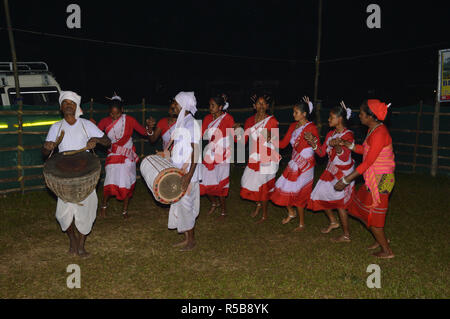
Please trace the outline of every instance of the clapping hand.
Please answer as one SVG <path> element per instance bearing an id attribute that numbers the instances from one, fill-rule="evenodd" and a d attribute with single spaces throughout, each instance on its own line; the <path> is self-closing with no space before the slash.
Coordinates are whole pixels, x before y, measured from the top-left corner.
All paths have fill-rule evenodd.
<path id="1" fill-rule="evenodd" d="M 303 96 L 303 101 L 307 104 L 311 103 L 310 102 L 310 100 L 308 96 Z"/>
<path id="2" fill-rule="evenodd" d="M 342 182 L 342 180 L 340 180 L 334 185 L 334 189 L 337 191 L 341 191 L 344 190 L 347 185 Z"/>
<path id="3" fill-rule="evenodd" d="M 148 128 L 152 128 L 155 127 L 156 123 L 155 119 L 153 117 L 149 117 L 151 118 L 146 119 L 146 124 Z"/>

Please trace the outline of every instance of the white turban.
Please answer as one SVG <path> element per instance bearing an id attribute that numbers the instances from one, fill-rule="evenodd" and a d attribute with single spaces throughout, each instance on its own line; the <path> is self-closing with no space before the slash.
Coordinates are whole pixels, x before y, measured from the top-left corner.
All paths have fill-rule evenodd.
<path id="1" fill-rule="evenodd" d="M 76 105 L 75 118 L 78 119 L 83 113 L 80 106 L 81 98 L 77 93 L 70 91 L 61 91 L 60 93 L 59 100 L 60 107 L 64 99 L 65 100 L 70 100 L 77 104 Z"/>
<path id="2" fill-rule="evenodd" d="M 194 116 L 197 110 L 196 105 L 197 102 L 195 97 L 194 92 L 184 92 L 182 91 L 177 94 L 174 99 L 182 108 L 179 114 L 175 125 L 175 129 L 181 127 L 183 124 L 185 116 L 186 111 L 190 111 Z"/>

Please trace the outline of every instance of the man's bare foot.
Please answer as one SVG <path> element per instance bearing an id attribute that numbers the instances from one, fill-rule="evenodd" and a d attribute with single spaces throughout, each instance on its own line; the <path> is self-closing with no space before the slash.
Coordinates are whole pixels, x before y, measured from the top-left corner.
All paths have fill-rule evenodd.
<path id="1" fill-rule="evenodd" d="M 350 236 L 348 235 L 342 235 L 340 236 L 335 238 L 331 238 L 330 240 L 335 243 L 347 242 L 351 242 Z"/>
<path id="2" fill-rule="evenodd" d="M 331 230 L 335 229 L 340 227 L 339 223 L 335 222 L 331 222 L 327 228 L 324 228 L 320 231 L 325 234 L 331 232 Z"/>
<path id="3" fill-rule="evenodd" d="M 305 229 L 305 225 L 300 225 L 293 230 L 295 232 L 299 232 L 304 230 Z"/>
<path id="4" fill-rule="evenodd" d="M 266 217 L 262 217 L 261 219 L 256 222 L 256 224 L 260 224 L 264 222 L 267 218 Z"/>
<path id="5" fill-rule="evenodd" d="M 252 218 L 254 218 L 258 215 L 261 208 L 261 204 L 259 203 L 258 203 L 256 208 L 255 210 L 251 215 Z"/>
<path id="6" fill-rule="evenodd" d="M 220 205 L 214 204 L 212 204 L 210 209 L 207 214 L 208 215 L 210 215 L 214 213 L 215 211 Z"/>
<path id="7" fill-rule="evenodd" d="M 71 247 L 67 252 L 70 256 L 71 255 L 76 256 L 77 254 L 76 249 L 75 249 Z"/>
<path id="8" fill-rule="evenodd" d="M 394 258 L 396 256 L 391 252 L 386 252 L 382 250 L 381 251 L 373 253 L 371 254 L 374 256 L 379 258 L 388 259 Z"/>
<path id="9" fill-rule="evenodd" d="M 186 240 L 183 241 L 172 245 L 172 247 L 182 247 L 187 245 L 188 241 Z"/>
<path id="10" fill-rule="evenodd" d="M 367 247 L 367 249 L 372 250 L 380 247 L 380 244 L 377 242 L 375 242 L 375 243 Z M 388 238 L 387 242 L 390 243 L 390 241 Z"/>
<path id="11" fill-rule="evenodd" d="M 187 243 L 188 244 L 179 250 L 181 251 L 188 251 L 192 250 L 195 246 L 196 245 L 195 241 L 191 241 Z"/>
<path id="12" fill-rule="evenodd" d="M 89 256 L 90 254 L 83 248 L 79 248 L 78 251 L 78 256 L 83 257 L 81 258 L 85 258 Z"/>

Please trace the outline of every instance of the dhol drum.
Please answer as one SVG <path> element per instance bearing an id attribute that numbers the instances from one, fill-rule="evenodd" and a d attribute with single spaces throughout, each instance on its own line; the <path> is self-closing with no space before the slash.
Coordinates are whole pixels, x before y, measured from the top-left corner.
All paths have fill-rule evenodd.
<path id="1" fill-rule="evenodd" d="M 100 177 L 101 167 L 100 160 L 96 155 L 89 152 L 84 151 L 71 155 L 65 155 L 62 153 L 53 154 L 44 164 L 43 173 L 46 184 L 59 198 L 66 202 L 75 203 L 79 203 L 88 197 L 91 192 L 95 189 Z"/>
<path id="2" fill-rule="evenodd" d="M 184 196 L 185 192 L 182 191 L 181 183 L 181 179 L 184 174 L 181 169 L 175 168 L 170 161 L 158 155 L 148 155 L 142 162 L 140 166 L 140 172 L 154 196 L 156 200 L 164 204 L 171 204 L 176 202 Z"/>

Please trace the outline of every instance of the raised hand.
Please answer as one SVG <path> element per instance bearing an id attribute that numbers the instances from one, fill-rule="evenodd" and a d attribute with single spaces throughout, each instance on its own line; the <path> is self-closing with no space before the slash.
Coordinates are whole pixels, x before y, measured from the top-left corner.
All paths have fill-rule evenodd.
<path id="1" fill-rule="evenodd" d="M 310 100 L 308 96 L 303 96 L 303 101 L 307 104 L 311 103 L 310 102 Z"/>
<path id="2" fill-rule="evenodd" d="M 340 102 L 341 107 L 343 107 L 344 109 L 348 109 L 347 108 L 343 100 Z"/>

